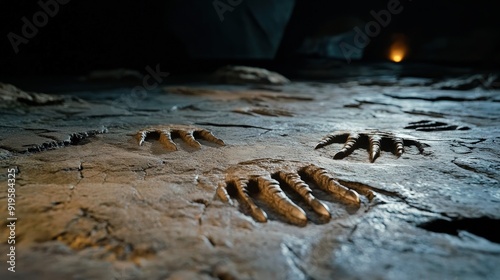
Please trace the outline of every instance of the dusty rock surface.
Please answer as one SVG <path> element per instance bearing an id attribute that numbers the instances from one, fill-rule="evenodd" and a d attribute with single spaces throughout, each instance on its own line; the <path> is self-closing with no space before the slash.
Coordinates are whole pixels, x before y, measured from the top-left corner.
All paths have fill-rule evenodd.
<path id="1" fill-rule="evenodd" d="M 219 69 L 213 74 L 212 79 L 217 82 L 221 83 L 236 84 L 260 84 L 279 85 L 286 84 L 290 82 L 287 78 L 278 73 L 270 71 L 266 69 L 253 67 L 243 66 L 233 66 L 229 65 Z"/>
<path id="2" fill-rule="evenodd" d="M 0 110 L 0 219 L 4 225 L 0 231 L 0 279 L 500 279 L 500 125 L 500 91 L 481 87 L 470 90 L 444 90 L 435 88 L 432 81 L 407 78 L 387 80 L 352 79 L 333 83 L 298 81 L 255 94 L 248 86 L 196 85 L 198 89 L 190 92 L 191 84 L 170 85 L 184 90 L 153 89 L 143 96 L 131 95 L 131 88 L 87 92 L 68 89 L 66 94 L 86 101 L 38 107 L 23 105 Z M 256 222 L 234 198 L 233 205 L 220 201 L 215 190 L 226 179 L 226 170 L 234 171 L 238 164 L 264 158 L 311 163 L 324 168 L 347 186 L 356 184 L 368 187 L 375 195 L 373 200 L 362 199 L 360 208 L 348 207 L 311 185 L 315 193 L 331 210 L 331 220 L 322 222 L 297 196 L 290 195 L 312 218 L 302 227 L 291 224 L 269 209 L 267 223 Z M 332 158 L 343 146 L 336 143 L 314 150 L 319 141 L 329 133 L 369 130 L 407 136 L 427 145 L 423 153 L 413 146 L 407 147 L 400 158 L 385 150 L 372 164 L 365 149 L 358 149 L 340 161 Z M 207 129 L 225 142 L 224 146 L 201 140 L 201 148 L 195 148 L 174 137 L 178 151 L 169 151 L 154 137 L 150 137 L 139 147 L 135 134 L 146 127 L 170 124 L 192 125 Z M 8 168 L 16 168 L 16 273 L 7 271 L 7 172 Z M 420 130 L 421 125 L 436 124 L 447 129 Z M 240 108 L 265 108 L 270 113 Z"/>
<path id="3" fill-rule="evenodd" d="M 54 104 L 59 104 L 64 102 L 64 99 L 60 97 L 41 93 L 26 92 L 18 88 L 13 85 L 9 84 L 0 83 L 0 101 L 2 102 L 1 107 L 14 106 L 19 104 L 23 104 L 35 106 L 49 105 Z"/>

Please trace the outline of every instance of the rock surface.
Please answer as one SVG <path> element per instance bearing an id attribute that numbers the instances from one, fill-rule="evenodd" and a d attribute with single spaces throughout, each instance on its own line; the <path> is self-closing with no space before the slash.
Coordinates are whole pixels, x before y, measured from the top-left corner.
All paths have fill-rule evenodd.
<path id="1" fill-rule="evenodd" d="M 31 106 L 43 105 L 60 104 L 64 102 L 64 99 L 60 97 L 41 93 L 26 92 L 18 88 L 13 85 L 9 84 L 0 83 L 0 95 L 1 107 L 8 105 L 12 106 L 18 104 L 33 105 Z"/>
<path id="2" fill-rule="evenodd" d="M 278 73 L 261 68 L 244 66 L 233 66 L 229 65 L 219 69 L 214 73 L 213 78 L 216 82 L 222 83 L 235 84 L 259 84 L 280 85 L 290 83 L 290 80 Z"/>
<path id="3" fill-rule="evenodd" d="M 246 86 L 198 85 L 203 94 L 190 94 L 190 84 L 179 85 L 188 91 L 150 90 L 146 96 L 133 96 L 130 88 L 83 93 L 68 91 L 69 95 L 85 99 L 87 103 L 76 102 L 39 107 L 9 107 L 0 111 L 0 206 L 0 218 L 5 224 L 0 231 L 1 279 L 467 279 L 500 279 L 500 162 L 499 91 L 484 88 L 457 91 L 435 89 L 430 81 L 416 84 L 410 79 L 394 79 L 389 83 L 376 77 L 368 83 L 360 78 L 335 82 L 295 82 L 257 94 Z M 372 201 L 363 199 L 359 208 L 354 209 L 321 192 L 314 192 L 330 209 L 331 219 L 326 222 L 312 217 L 304 227 L 291 225 L 269 210 L 267 223 L 257 223 L 235 199 L 233 207 L 217 198 L 216 189 L 225 179 L 227 170 L 241 163 L 263 158 L 307 162 L 323 167 L 347 186 L 355 184 L 369 186 L 375 195 Z M 387 150 L 372 164 L 365 149 L 357 149 L 340 161 L 332 158 L 343 146 L 334 142 L 329 148 L 313 149 L 326 134 L 341 131 L 362 131 L 370 129 L 409 136 L 428 146 L 422 154 L 412 145 L 399 157 Z M 139 147 L 135 134 L 146 127 L 170 124 L 194 125 L 209 130 L 227 144 L 222 146 L 201 140 L 202 148 L 194 148 L 174 138 L 178 151 L 167 151 L 158 140 L 148 139 Z M 7 220 L 7 168 L 16 168 L 16 273 L 7 272 L 8 235 Z M 422 131 L 406 127 L 422 120 L 470 128 Z M 237 110 L 256 106 L 285 111 L 291 114 L 240 114 Z M 84 139 L 48 149 L 29 150 L 51 142 L 59 143 L 78 133 L 88 133 Z M 308 216 L 313 212 L 301 203 Z"/>

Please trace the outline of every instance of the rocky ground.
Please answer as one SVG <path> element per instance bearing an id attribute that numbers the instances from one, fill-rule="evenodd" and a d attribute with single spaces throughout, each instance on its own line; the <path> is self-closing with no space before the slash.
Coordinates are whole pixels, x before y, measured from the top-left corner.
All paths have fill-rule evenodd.
<path id="1" fill-rule="evenodd" d="M 39 104 L 17 102 L 14 97 L 0 106 L 0 194 L 1 246 L 1 279 L 500 279 L 500 125 L 500 91 L 486 83 L 471 84 L 470 78 L 441 80 L 392 76 L 351 77 L 334 81 L 294 81 L 286 85 L 260 86 L 189 83 L 176 84 L 173 78 L 167 85 L 139 93 L 131 87 L 67 89 L 57 99 L 59 103 Z M 277 172 L 311 164 L 323 168 L 341 184 L 357 191 L 361 204 L 353 205 L 327 193 L 311 177 L 301 176 L 314 193 L 331 211 L 331 219 L 322 218 L 282 181 L 283 194 L 307 214 L 308 224 L 296 225 L 279 209 L 273 207 L 277 202 L 264 196 L 265 188 L 255 182 L 255 176 L 275 176 Z M 381 155 L 371 164 L 365 142 L 343 159 L 332 159 L 344 144 L 334 143 L 315 150 L 316 145 L 328 134 L 341 135 L 353 132 L 403 138 L 407 143 L 422 143 L 423 153 L 413 144 L 398 158 L 391 152 L 392 144 L 383 143 Z M 180 139 L 184 127 L 171 134 L 178 150 L 167 150 L 159 133 L 150 133 L 142 146 L 138 145 L 137 131 L 175 123 L 209 130 L 226 145 L 201 140 L 199 149 Z M 9 225 L 7 171 L 15 168 L 16 182 L 15 274 L 7 270 Z M 257 222 L 231 180 L 232 176 L 250 179 L 248 193 L 257 206 L 267 212 L 267 223 Z M 218 187 L 228 190 L 229 201 L 220 198 Z"/>

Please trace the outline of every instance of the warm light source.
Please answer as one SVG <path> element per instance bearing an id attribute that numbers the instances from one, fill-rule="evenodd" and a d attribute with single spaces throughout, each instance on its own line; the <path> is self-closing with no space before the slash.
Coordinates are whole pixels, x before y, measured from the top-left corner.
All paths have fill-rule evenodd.
<path id="1" fill-rule="evenodd" d="M 389 49 L 389 59 L 392 61 L 397 63 L 402 61 L 405 57 L 407 55 L 408 49 L 407 43 L 406 36 L 402 34 L 396 34 L 393 36 L 393 40 L 391 45 Z"/>
<path id="2" fill-rule="evenodd" d="M 398 53 L 397 51 L 393 51 L 391 54 L 391 55 L 390 59 L 394 62 L 400 62 L 402 61 L 404 56 L 403 55 L 402 53 Z"/>

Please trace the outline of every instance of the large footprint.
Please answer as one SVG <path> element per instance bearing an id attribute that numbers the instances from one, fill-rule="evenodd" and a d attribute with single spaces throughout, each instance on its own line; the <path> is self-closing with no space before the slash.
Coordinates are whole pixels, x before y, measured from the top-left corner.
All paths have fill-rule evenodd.
<path id="1" fill-rule="evenodd" d="M 334 155 L 333 159 L 343 159 L 352 153 L 355 149 L 362 148 L 368 149 L 370 162 L 374 162 L 380 155 L 381 150 L 388 151 L 392 151 L 395 156 L 400 157 L 404 152 L 404 146 L 416 146 L 421 154 L 423 153 L 425 144 L 423 144 L 416 140 L 405 138 L 388 133 L 386 133 L 375 131 L 376 132 L 356 133 L 346 133 L 330 134 L 324 137 L 317 145 L 314 149 L 318 149 L 333 143 L 345 143 L 342 149 Z"/>
<path id="2" fill-rule="evenodd" d="M 266 222 L 268 218 L 266 212 L 255 204 L 253 197 L 264 203 L 282 216 L 289 222 L 296 225 L 303 226 L 307 224 L 308 218 L 305 211 L 292 201 L 283 190 L 282 187 L 286 187 L 297 194 L 323 219 L 329 219 L 331 215 L 328 206 L 314 196 L 311 187 L 303 180 L 311 180 L 315 185 L 341 202 L 359 207 L 361 202 L 358 192 L 364 195 L 371 201 L 375 195 L 368 186 L 358 183 L 350 184 L 350 188 L 343 185 L 323 168 L 313 164 L 295 161 L 289 161 L 270 159 L 259 159 L 240 163 L 227 169 L 225 182 L 219 184 L 216 192 L 218 197 L 223 201 L 232 204 L 232 197 L 236 198 L 255 220 L 259 222 Z"/>

